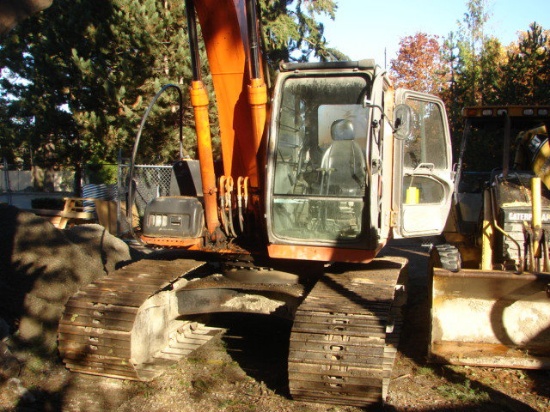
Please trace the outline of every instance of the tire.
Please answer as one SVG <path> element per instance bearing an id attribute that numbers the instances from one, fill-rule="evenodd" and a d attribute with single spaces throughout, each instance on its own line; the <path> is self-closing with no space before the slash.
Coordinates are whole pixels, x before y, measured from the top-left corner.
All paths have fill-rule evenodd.
<path id="1" fill-rule="evenodd" d="M 455 246 L 448 244 L 444 244 L 440 245 L 436 245 L 432 250 L 432 254 L 434 259 L 434 266 L 438 266 L 444 269 L 452 272 L 456 272 L 460 271 L 461 267 L 461 256 L 459 250 Z"/>

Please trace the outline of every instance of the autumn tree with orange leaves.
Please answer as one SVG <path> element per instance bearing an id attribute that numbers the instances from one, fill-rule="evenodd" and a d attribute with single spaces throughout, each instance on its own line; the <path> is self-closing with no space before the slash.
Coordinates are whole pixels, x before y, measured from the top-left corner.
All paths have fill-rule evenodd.
<path id="1" fill-rule="evenodd" d="M 476 105 L 550 104 L 550 32 L 535 23 L 530 24 L 528 32 L 521 32 L 517 41 L 507 46 L 503 45 L 497 38 L 489 34 L 486 29 L 490 16 L 488 10 L 489 0 L 468 0 L 466 4 L 467 10 L 461 20 L 457 20 L 458 30 L 450 33 L 446 39 L 420 32 L 412 36 L 402 38 L 397 56 L 391 63 L 390 73 L 396 86 L 429 93 L 441 97 L 445 103 L 454 138 L 461 136 L 463 123 L 461 112 L 464 107 Z M 453 145 L 458 148 L 458 141 Z"/>
<path id="2" fill-rule="evenodd" d="M 440 51 L 440 46 L 437 36 L 430 35 L 419 32 L 414 35 L 405 37 L 401 39 L 397 58 L 391 61 L 390 73 L 396 87 L 402 87 L 422 92 L 439 95 L 448 86 L 449 78 L 449 71 L 447 66 L 442 59 Z"/>

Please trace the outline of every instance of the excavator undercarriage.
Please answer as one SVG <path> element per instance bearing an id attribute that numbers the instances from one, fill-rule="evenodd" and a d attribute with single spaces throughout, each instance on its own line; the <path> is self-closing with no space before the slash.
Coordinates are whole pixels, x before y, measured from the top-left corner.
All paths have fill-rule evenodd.
<path id="1" fill-rule="evenodd" d="M 326 274 L 315 286 L 304 302 L 299 307 L 295 317 L 290 340 L 290 349 L 288 365 L 290 391 L 294 399 L 307 401 L 362 406 L 382 401 L 386 398 L 402 325 L 402 307 L 406 300 L 406 260 L 402 258 L 380 258 L 371 263 L 368 268 L 357 268 L 341 273 Z"/>
<path id="2" fill-rule="evenodd" d="M 331 265 L 317 275 L 320 280 L 303 284 L 282 279 L 274 283 L 236 281 L 215 272 L 219 266 L 193 259 L 158 260 L 144 259 L 129 265 L 85 287 L 69 300 L 59 326 L 59 351 L 66 365 L 71 371 L 117 378 L 148 381 L 156 377 L 170 364 L 189 354 L 224 331 L 194 321 L 192 316 L 203 313 L 236 312 L 270 314 L 293 320 L 288 364 L 290 392 L 295 399 L 309 401 L 362 406 L 385 399 L 387 392 L 401 327 L 401 310 L 406 298 L 406 260 L 401 258 L 379 258 L 367 266 Z"/>

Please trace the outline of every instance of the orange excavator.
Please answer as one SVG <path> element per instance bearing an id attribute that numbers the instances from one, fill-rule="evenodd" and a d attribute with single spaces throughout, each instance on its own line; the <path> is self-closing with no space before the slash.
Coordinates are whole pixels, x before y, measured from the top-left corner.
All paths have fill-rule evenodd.
<path id="1" fill-rule="evenodd" d="M 189 90 L 195 117 L 198 160 L 177 160 L 173 173 L 179 192 L 150 201 L 143 217 L 141 239 L 145 244 L 173 248 L 178 252 L 137 261 L 83 288 L 68 301 L 59 328 L 59 350 L 67 367 L 73 371 L 127 379 L 148 380 L 160 374 L 167 363 L 176 361 L 209 340 L 219 331 L 197 321 L 196 315 L 221 312 L 244 312 L 285 317 L 292 321 L 288 366 L 290 395 L 298 400 L 362 406 L 383 400 L 387 393 L 401 326 L 401 308 L 405 300 L 407 260 L 378 256 L 390 237 L 428 236 L 442 233 L 451 203 L 452 183 L 450 136 L 444 105 L 436 96 L 394 88 L 386 73 L 372 60 L 319 63 L 281 63 L 273 86 L 268 91 L 255 0 L 186 0 L 192 58 L 193 80 Z M 223 172 L 216 176 L 210 134 L 208 93 L 201 79 L 197 19 L 207 53 L 217 105 L 222 150 Z"/>

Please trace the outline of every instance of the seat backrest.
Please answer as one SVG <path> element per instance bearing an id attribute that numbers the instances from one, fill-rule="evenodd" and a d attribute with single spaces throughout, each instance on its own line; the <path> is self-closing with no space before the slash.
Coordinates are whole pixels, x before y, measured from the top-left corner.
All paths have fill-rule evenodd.
<path id="1" fill-rule="evenodd" d="M 321 194 L 336 194 L 356 196 L 364 194 L 365 186 L 365 155 L 355 140 L 355 135 L 352 121 L 345 119 L 341 119 L 334 122 L 331 127 L 331 135 L 333 142 L 327 149 L 323 155 L 320 170 L 322 173 Z"/>

